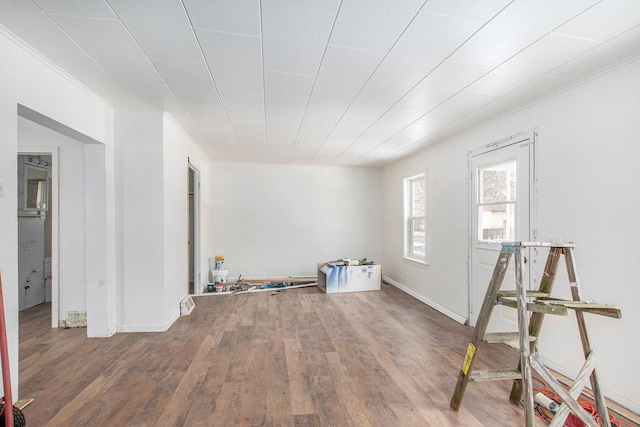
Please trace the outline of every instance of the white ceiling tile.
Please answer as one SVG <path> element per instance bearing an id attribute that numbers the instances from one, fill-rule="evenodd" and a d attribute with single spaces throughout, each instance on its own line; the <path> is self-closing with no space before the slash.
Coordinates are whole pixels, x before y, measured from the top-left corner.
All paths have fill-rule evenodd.
<path id="1" fill-rule="evenodd" d="M 339 1 L 335 0 L 283 0 L 277 1 L 262 2 L 262 26 L 264 57 L 264 65 L 266 70 L 278 71 L 299 74 L 316 75 L 319 66 L 325 49 L 336 13 Z"/>
<path id="2" fill-rule="evenodd" d="M 396 132 L 418 119 L 428 112 L 428 110 L 419 108 L 401 105 L 395 105 L 381 118 L 377 120 L 372 128 L 382 126 L 396 131 Z"/>
<path id="3" fill-rule="evenodd" d="M 384 60 L 372 77 L 371 82 L 410 86 L 414 85 L 423 78 L 443 61 L 478 29 L 482 23 L 474 21 L 452 17 L 421 13 L 413 22 Z"/>
<path id="4" fill-rule="evenodd" d="M 394 148 L 398 150 L 417 142 L 424 137 L 437 129 L 436 124 L 426 116 L 408 126 L 388 140 L 378 146 L 381 147 L 387 147 Z"/>
<path id="5" fill-rule="evenodd" d="M 220 94 L 225 109 L 234 123 L 246 123 L 250 125 L 259 122 L 264 123 L 264 105 L 262 93 L 248 92 L 237 92 L 221 91 Z"/>
<path id="6" fill-rule="evenodd" d="M 356 139 L 370 127 L 375 121 L 375 119 L 366 119 L 347 117 L 343 117 L 336 126 L 330 135 L 330 139 L 351 141 Z"/>
<path id="7" fill-rule="evenodd" d="M 552 77 L 577 80 L 588 76 L 599 71 L 608 64 L 615 64 L 628 58 L 640 54 L 640 26 L 639 26 L 620 35 L 575 58 L 563 65 L 551 71 L 548 75 Z"/>
<path id="8" fill-rule="evenodd" d="M 201 105 L 207 103 L 220 104 L 220 102 L 212 80 L 204 61 L 197 63 L 190 63 L 156 60 L 155 59 L 154 64 L 164 79 L 179 99 L 186 105 L 196 104 Z"/>
<path id="9" fill-rule="evenodd" d="M 324 136 L 328 135 L 333 128 L 340 119 L 348 107 L 349 101 L 341 100 L 324 99 L 316 96 L 312 96 L 304 116 L 301 128 L 301 132 L 313 132 L 322 133 L 326 132 Z"/>
<path id="10" fill-rule="evenodd" d="M 358 148 L 361 145 L 377 145 L 383 142 L 398 132 L 402 128 L 397 126 L 388 126 L 386 123 L 376 122 L 355 141 L 353 145 Z"/>
<path id="11" fill-rule="evenodd" d="M 485 95 L 500 96 L 546 73 L 563 64 L 569 59 L 573 58 L 601 44 L 596 41 L 564 36 L 555 33 L 551 33 L 478 80 L 467 88 L 467 92 Z"/>
<path id="12" fill-rule="evenodd" d="M 368 82 L 345 113 L 345 117 L 365 119 L 377 119 L 406 94 L 412 88 L 407 86 L 384 84 L 380 84 Z"/>
<path id="13" fill-rule="evenodd" d="M 125 83 L 125 87 L 131 92 L 136 94 L 136 98 L 144 105 L 151 109 L 162 111 L 168 110 L 172 106 L 180 103 L 166 85 L 153 85 L 129 83 Z"/>
<path id="14" fill-rule="evenodd" d="M 130 92 L 99 66 L 94 60 L 84 53 L 72 53 L 64 51 L 49 51 L 48 54 L 51 60 L 77 80 L 85 85 L 112 105 L 116 107 L 126 107 L 143 108 L 143 105 L 138 102 L 131 92 Z"/>
<path id="15" fill-rule="evenodd" d="M 289 163 L 291 156 L 291 149 L 289 148 L 278 147 L 278 148 L 268 148 L 267 158 L 270 163 Z"/>
<path id="16" fill-rule="evenodd" d="M 429 0 L 421 11 L 434 14 L 460 18 L 484 22 L 488 21 L 513 0 L 485 0 L 481 1 L 473 0 Z"/>
<path id="17" fill-rule="evenodd" d="M 261 43 L 260 38 L 256 37 L 198 30 L 197 35 L 219 91 L 238 91 L 261 92 L 263 88 Z"/>
<path id="18" fill-rule="evenodd" d="M 636 0 L 605 0 L 595 5 L 591 8 L 555 30 L 555 32 L 567 35 L 595 40 L 606 41 L 634 27 L 640 25 L 640 1 Z M 606 25 L 601 24 L 606 21 Z"/>
<path id="19" fill-rule="evenodd" d="M 82 49 L 50 19 L 47 15 L 42 13 L 35 4 L 29 1 L 0 1 L 0 18 L 3 25 L 32 47 L 48 57 L 51 51 L 61 51 L 75 53 L 83 53 Z"/>
<path id="20" fill-rule="evenodd" d="M 383 53 L 358 50 L 329 46 L 327 49 L 314 89 L 314 94 L 321 98 L 345 100 L 352 101 L 367 81 L 383 57 Z"/>
<path id="21" fill-rule="evenodd" d="M 457 62 L 466 62 L 482 65 L 497 66 L 548 33 L 594 4 L 598 0 L 577 0 L 569 2 L 559 2 L 555 0 L 525 0 L 511 3 L 505 10 L 485 26 L 457 51 L 452 55 L 451 59 Z"/>
<path id="22" fill-rule="evenodd" d="M 107 19 L 116 20 L 117 18 L 106 1 L 69 0 L 62 1 L 56 0 L 31 0 L 49 14 L 55 14 L 86 18 L 101 19 Z"/>
<path id="23" fill-rule="evenodd" d="M 242 34 L 256 36 L 260 35 L 260 0 L 183 0 L 186 9 L 194 28 L 210 30 L 238 34 Z"/>
<path id="24" fill-rule="evenodd" d="M 490 71 L 491 67 L 482 66 L 473 64 L 455 63 L 450 61 L 446 61 L 437 68 L 416 86 L 400 101 L 400 105 L 423 108 L 429 110 L 435 107 L 464 88 L 471 83 Z"/>
<path id="25" fill-rule="evenodd" d="M 109 0 L 110 4 L 120 19 L 131 33 L 148 57 L 152 59 L 158 59 L 188 62 L 198 62 L 202 60 L 202 56 L 188 18 L 180 2 L 170 1 L 165 0 L 161 2 L 162 7 L 159 7 L 158 0 Z"/>
<path id="26" fill-rule="evenodd" d="M 274 135 L 283 135 L 292 136 L 294 141 L 301 123 L 303 115 L 303 112 L 291 112 L 273 111 L 266 111 L 266 120 L 267 136 L 269 140 Z"/>
<path id="27" fill-rule="evenodd" d="M 343 0 L 331 35 L 330 44 L 357 49 L 377 51 L 386 53 L 408 25 L 424 3 L 424 0 L 380 0 L 376 1 L 364 0 Z"/>
<path id="28" fill-rule="evenodd" d="M 245 153 L 246 153 L 245 148 L 266 147 L 266 142 L 265 131 L 264 126 L 255 125 L 251 126 L 246 125 L 238 127 L 236 131 L 236 136 L 239 143 Z"/>
<path id="29" fill-rule="evenodd" d="M 264 71 L 265 98 L 265 103 L 267 110 L 287 111 L 303 113 L 309 100 L 309 99 L 314 80 L 314 76 L 276 72 L 272 71 Z"/>
<path id="30" fill-rule="evenodd" d="M 207 104 L 197 105 L 191 104 L 186 106 L 192 118 L 198 122 L 199 126 L 206 135 L 218 142 L 229 141 L 236 141 L 235 133 L 220 103 L 205 103 Z"/>
<path id="31" fill-rule="evenodd" d="M 83 48 L 107 70 L 110 74 L 123 83 L 156 84 L 163 84 L 162 79 L 154 67 L 119 21 L 87 19 L 70 17 L 58 15 L 53 15 L 56 22 Z"/>

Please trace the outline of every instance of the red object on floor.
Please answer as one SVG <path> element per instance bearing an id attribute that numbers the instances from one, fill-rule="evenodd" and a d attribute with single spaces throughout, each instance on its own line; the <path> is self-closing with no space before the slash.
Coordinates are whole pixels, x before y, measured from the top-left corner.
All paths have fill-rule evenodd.
<path id="1" fill-rule="evenodd" d="M 576 416 L 572 413 L 570 413 L 565 422 L 564 427 L 585 427 L 585 424 Z"/>
<path id="2" fill-rule="evenodd" d="M 2 280 L 0 274 L 0 359 L 2 367 L 3 386 L 4 396 L 4 426 L 14 426 L 13 405 L 11 391 L 10 371 L 7 338 L 7 334 L 4 307 L 4 300 L 2 290 Z"/>

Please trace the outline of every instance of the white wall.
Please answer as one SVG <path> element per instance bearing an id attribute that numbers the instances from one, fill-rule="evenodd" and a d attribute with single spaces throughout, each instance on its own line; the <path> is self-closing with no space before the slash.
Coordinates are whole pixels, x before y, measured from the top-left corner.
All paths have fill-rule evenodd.
<path id="1" fill-rule="evenodd" d="M 278 277 L 293 275 L 316 275 L 317 263 L 343 258 L 360 259 L 364 257 L 378 262 L 382 262 L 381 171 L 375 168 L 357 168 L 303 165 L 216 163 L 213 167 L 213 255 L 224 255 L 226 265 L 231 265 L 230 277 L 235 278 L 240 274 L 246 277 Z"/>
<path id="2" fill-rule="evenodd" d="M 190 163 L 198 170 L 201 184 L 200 201 L 200 225 L 199 236 L 201 247 L 199 259 L 195 261 L 200 270 L 200 279 L 195 279 L 195 287 L 201 289 L 206 285 L 208 277 L 208 259 L 211 255 L 211 195 L 210 159 L 181 128 L 177 126 L 169 116 L 165 116 L 164 123 L 164 205 L 165 237 L 165 321 L 170 322 L 179 315 L 179 301 L 188 294 L 189 267 L 188 258 L 188 207 L 189 199 L 188 172 Z"/>
<path id="3" fill-rule="evenodd" d="M 0 73 L 1 77 L 0 82 L 0 183 L 4 184 L 5 196 L 0 198 L 0 268 L 2 275 L 9 347 L 11 363 L 11 375 L 15 399 L 18 395 L 18 325 L 17 264 L 17 201 L 15 196 L 17 189 L 18 117 L 18 104 L 22 104 L 40 113 L 107 145 L 113 142 L 113 125 L 111 108 L 93 95 L 50 67 L 27 47 L 0 28 Z M 113 277 L 103 277 L 108 287 L 113 285 Z M 109 257 L 104 262 L 111 262 L 113 257 Z M 113 248 L 108 248 L 108 254 L 112 253 Z"/>
<path id="4" fill-rule="evenodd" d="M 383 172 L 385 258 L 385 275 L 422 297 L 463 317 L 467 317 L 468 293 L 467 279 L 468 231 L 468 184 L 467 153 L 473 149 L 519 132 L 535 129 L 539 134 L 537 158 L 538 192 L 537 228 L 540 242 L 556 238 L 577 243 L 575 254 L 584 299 L 617 305 L 622 310 L 623 318 L 618 320 L 587 314 L 593 347 L 601 357 L 598 366 L 602 386 L 608 396 L 638 413 L 640 409 L 640 385 L 634 372 L 639 346 L 636 338 L 640 315 L 637 306 L 640 296 L 635 264 L 638 252 L 636 243 L 640 237 L 636 212 L 640 207 L 640 170 L 636 165 L 640 150 L 637 140 L 640 133 L 640 90 L 637 77 L 640 73 L 640 61 L 635 61 L 484 126 L 387 166 Z M 402 178 L 428 169 L 428 268 L 419 268 L 402 260 Z M 572 314 L 566 318 L 547 316 L 538 348 L 548 364 L 566 374 L 575 375 L 583 361 L 577 327 Z M 569 296 L 565 270 L 561 267 L 555 287 L 558 297 Z M 538 255 L 535 267 L 542 271 L 546 254 Z M 403 272 L 407 272 L 408 280 L 404 281 Z"/>
<path id="5" fill-rule="evenodd" d="M 162 132 L 163 113 L 155 112 L 143 112 L 115 111 L 116 200 L 118 220 L 118 233 L 117 248 L 119 271 L 117 291 L 118 331 L 124 332 L 147 331 L 164 331 L 164 259 L 164 190 Z"/>

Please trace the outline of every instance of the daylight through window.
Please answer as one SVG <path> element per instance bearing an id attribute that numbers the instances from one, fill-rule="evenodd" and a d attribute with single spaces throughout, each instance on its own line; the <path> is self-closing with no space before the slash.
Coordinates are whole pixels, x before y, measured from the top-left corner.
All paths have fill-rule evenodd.
<path id="1" fill-rule="evenodd" d="M 418 261 L 425 261 L 426 253 L 426 174 L 420 175 L 405 179 L 405 204 L 406 230 L 405 256 Z"/>

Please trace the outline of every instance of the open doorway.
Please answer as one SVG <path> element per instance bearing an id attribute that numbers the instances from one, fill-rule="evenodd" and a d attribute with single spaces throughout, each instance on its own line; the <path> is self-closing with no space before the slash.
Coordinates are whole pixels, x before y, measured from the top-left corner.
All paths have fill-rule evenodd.
<path id="1" fill-rule="evenodd" d="M 190 294 L 197 294 L 202 292 L 199 267 L 199 231 L 199 171 L 189 162 L 188 169 L 188 234 L 187 238 L 188 244 L 188 285 L 187 292 Z"/>
<path id="2" fill-rule="evenodd" d="M 22 311 L 52 301 L 52 216 L 51 202 L 52 198 L 52 156 L 48 154 L 19 154 L 17 159 L 18 183 L 17 201 L 18 207 L 18 226 L 19 310 Z"/>

